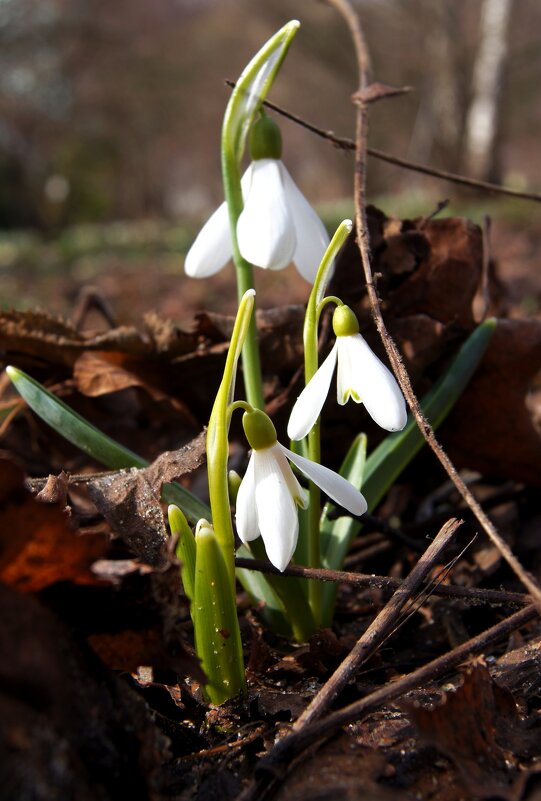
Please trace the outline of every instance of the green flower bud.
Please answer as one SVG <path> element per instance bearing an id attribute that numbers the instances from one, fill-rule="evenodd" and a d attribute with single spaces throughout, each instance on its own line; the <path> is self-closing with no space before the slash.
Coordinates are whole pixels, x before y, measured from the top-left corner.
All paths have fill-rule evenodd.
<path id="1" fill-rule="evenodd" d="M 336 308 L 334 312 L 332 322 L 334 333 L 338 336 L 351 336 L 359 333 L 359 325 L 356 317 L 353 311 L 347 305 L 343 305 Z"/>
<path id="2" fill-rule="evenodd" d="M 242 482 L 241 476 L 234 470 L 230 470 L 228 473 L 228 485 L 230 497 L 231 502 L 235 504 L 238 492 L 238 491 Z"/>
<path id="3" fill-rule="evenodd" d="M 252 127 L 250 134 L 250 155 L 252 160 L 269 159 L 280 159 L 282 152 L 282 139 L 280 130 L 276 122 L 264 114 Z"/>
<path id="4" fill-rule="evenodd" d="M 277 441 L 277 436 L 275 428 L 272 422 L 266 413 L 256 409 L 251 412 L 245 412 L 242 419 L 244 430 L 249 444 L 253 450 L 261 450 L 273 446 Z"/>

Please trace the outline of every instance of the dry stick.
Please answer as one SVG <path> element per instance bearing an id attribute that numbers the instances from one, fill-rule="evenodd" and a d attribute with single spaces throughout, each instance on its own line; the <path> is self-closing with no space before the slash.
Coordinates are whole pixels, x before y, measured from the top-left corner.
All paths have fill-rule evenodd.
<path id="1" fill-rule="evenodd" d="M 483 181 L 414 162 L 401 158 L 371 147 L 367 147 L 366 151 L 368 155 L 398 167 L 423 174 L 473 189 L 537 202 L 541 202 L 541 194 L 532 192 L 525 192 L 501 185 Z M 355 151 L 355 142 L 349 138 L 337 136 L 331 131 L 327 131 L 311 123 L 299 116 L 267 100 L 264 105 L 289 120 L 331 143 L 338 149 Z M 227 86 L 234 87 L 235 83 L 231 81 L 226 81 Z"/>
<path id="2" fill-rule="evenodd" d="M 408 576 L 361 636 L 351 651 L 315 696 L 293 726 L 294 731 L 298 730 L 327 711 L 339 694 L 362 664 L 367 661 L 395 628 L 405 604 L 410 600 L 435 564 L 442 552 L 452 539 L 463 521 L 451 519 L 443 526 Z"/>
<path id="3" fill-rule="evenodd" d="M 255 570 L 264 573 L 282 576 L 288 576 L 347 584 L 354 586 L 376 589 L 393 592 L 402 586 L 403 580 L 385 576 L 319 568 L 313 568 L 290 564 L 284 571 L 280 571 L 268 561 L 249 558 L 236 557 L 235 564 L 237 568 Z M 499 605 L 505 604 L 515 606 L 522 606 L 530 603 L 530 598 L 527 594 L 489 589 L 483 589 L 441 584 L 430 587 L 430 594 L 442 597 L 476 603 Z"/>
<path id="4" fill-rule="evenodd" d="M 529 605 L 474 638 L 401 678 L 373 692 L 361 699 L 279 740 L 268 755 L 262 758 L 256 770 L 256 780 L 251 783 L 239 797 L 237 801 L 260 801 L 263 797 L 263 790 L 269 788 L 269 779 L 284 777 L 293 759 L 309 746 L 313 745 L 321 738 L 329 736 L 342 726 L 358 721 L 364 716 L 378 708 L 395 700 L 412 690 L 451 672 L 473 655 L 485 652 L 488 648 L 536 618 L 537 612 L 535 606 Z"/>
<path id="5" fill-rule="evenodd" d="M 413 415 L 423 436 L 459 492 L 499 552 L 527 589 L 541 614 L 541 589 L 531 574 L 524 569 L 469 490 L 436 438 L 433 430 L 421 409 L 396 346 L 385 327 L 373 278 L 370 260 L 369 237 L 365 210 L 366 182 L 366 157 L 368 118 L 367 90 L 368 86 L 368 56 L 359 20 L 347 0 L 326 0 L 329 4 L 335 7 L 346 20 L 355 44 L 359 73 L 359 88 L 353 97 L 357 110 L 354 186 L 355 216 L 358 246 L 364 271 L 372 315 L 395 374 Z"/>

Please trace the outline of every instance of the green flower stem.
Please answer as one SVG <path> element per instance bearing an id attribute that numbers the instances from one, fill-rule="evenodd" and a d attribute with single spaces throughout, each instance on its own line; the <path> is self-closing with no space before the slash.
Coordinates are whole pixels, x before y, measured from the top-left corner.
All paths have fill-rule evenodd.
<path id="1" fill-rule="evenodd" d="M 228 208 L 233 251 L 233 258 L 235 265 L 239 301 L 247 290 L 254 288 L 253 267 L 241 255 L 239 250 L 236 231 L 238 220 L 243 209 L 243 202 L 241 188 L 239 167 L 224 131 L 222 143 L 222 160 L 223 180 L 226 200 Z M 264 409 L 264 403 L 261 365 L 260 361 L 256 323 L 254 314 L 249 326 L 242 354 L 243 374 L 247 400 L 255 408 Z"/>
<path id="2" fill-rule="evenodd" d="M 252 266 L 240 254 L 237 238 L 237 223 L 243 208 L 240 167 L 245 147 L 247 134 L 273 82 L 299 26 L 299 21 L 293 20 L 281 28 L 258 52 L 248 64 L 239 78 L 232 93 L 224 116 L 221 145 L 222 153 L 222 172 L 225 196 L 228 207 L 233 255 L 235 265 L 239 300 L 254 285 Z M 243 369 L 247 401 L 255 408 L 264 409 L 263 388 L 255 316 L 250 323 L 243 351 Z"/>
<path id="3" fill-rule="evenodd" d="M 235 381 L 238 361 L 247 333 L 253 310 L 255 290 L 247 291 L 241 300 L 237 314 L 221 382 L 212 411 L 207 432 L 207 451 L 209 492 L 213 523 L 218 544 L 223 555 L 223 560 L 229 577 L 231 591 L 234 595 L 235 583 L 234 546 L 234 536 L 231 519 L 228 480 L 228 467 L 229 445 L 228 434 L 230 417 L 229 407 L 233 400 Z"/>
<path id="4" fill-rule="evenodd" d="M 305 383 L 307 384 L 318 370 L 318 329 L 319 317 L 324 306 L 328 302 L 342 303 L 339 299 L 333 296 L 325 299 L 324 294 L 332 273 L 333 261 L 352 229 L 351 220 L 344 220 L 337 229 L 323 257 L 308 301 L 304 324 L 303 335 L 305 366 Z M 310 481 L 309 488 L 309 508 L 308 519 L 309 523 L 308 554 L 309 567 L 321 567 L 320 538 L 320 518 L 321 496 L 319 488 L 314 482 Z M 309 581 L 309 602 L 316 625 L 321 625 L 322 617 L 321 599 L 322 595 L 321 583 L 317 581 Z M 319 464 L 321 460 L 320 424 L 319 418 L 308 435 L 308 457 Z"/>

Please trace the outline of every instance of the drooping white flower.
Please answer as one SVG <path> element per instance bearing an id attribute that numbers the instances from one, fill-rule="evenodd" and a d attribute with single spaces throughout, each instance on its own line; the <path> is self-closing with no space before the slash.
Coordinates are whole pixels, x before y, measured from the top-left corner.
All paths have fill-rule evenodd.
<path id="1" fill-rule="evenodd" d="M 354 314 L 348 306 L 338 306 L 333 317 L 333 326 L 337 339 L 330 353 L 299 396 L 292 410 L 287 429 L 288 435 L 292 440 L 299 440 L 306 436 L 316 422 L 328 394 L 334 370 L 337 364 L 337 401 L 342 406 L 351 398 L 357 403 L 363 403 L 374 421 L 389 432 L 403 429 L 407 420 L 407 412 L 404 398 L 396 380 L 391 372 L 373 352 L 359 332 L 358 324 Z"/>
<path id="2" fill-rule="evenodd" d="M 329 243 L 329 237 L 323 224 L 295 183 L 280 158 L 281 140 L 276 124 L 264 116 L 254 127 L 251 143 L 252 161 L 241 180 L 244 207 L 237 224 L 237 237 L 240 253 L 248 262 L 264 269 L 280 270 L 293 261 L 301 275 L 313 284 L 321 260 Z M 186 256 L 185 271 L 191 277 L 207 277 L 221 270 L 232 257 L 232 249 L 227 206 L 224 202 L 204 225 Z"/>
<path id="3" fill-rule="evenodd" d="M 353 485 L 333 471 L 296 454 L 277 442 L 275 429 L 269 418 L 262 411 L 254 410 L 243 415 L 243 423 L 252 451 L 247 469 L 238 491 L 236 505 L 236 522 L 238 535 L 243 543 L 247 543 L 262 535 L 269 561 L 282 572 L 291 559 L 296 548 L 299 528 L 297 507 L 307 508 L 307 496 L 293 473 L 288 460 L 294 464 L 333 500 L 355 515 L 362 515 L 368 508 L 363 496 Z"/>

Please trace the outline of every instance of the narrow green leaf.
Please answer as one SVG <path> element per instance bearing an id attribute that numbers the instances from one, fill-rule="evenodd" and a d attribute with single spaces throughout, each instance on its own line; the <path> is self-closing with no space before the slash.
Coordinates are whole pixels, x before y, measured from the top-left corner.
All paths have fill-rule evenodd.
<path id="1" fill-rule="evenodd" d="M 436 383 L 420 404 L 433 429 L 437 429 L 454 406 L 472 377 L 488 346 L 498 322 L 492 318 L 480 324 L 461 347 L 448 370 Z M 423 446 L 425 441 L 415 421 L 410 415 L 404 429 L 387 437 L 370 455 L 367 460 L 362 490 L 368 504 L 368 511 L 373 510 L 402 471 Z"/>
<path id="2" fill-rule="evenodd" d="M 336 506 L 330 502 L 326 502 L 321 518 L 321 526 L 322 544 L 321 548 L 322 558 L 322 567 L 329 568 L 337 564 L 342 565 L 350 545 L 350 529 L 356 522 L 349 516 L 339 517 L 335 519 L 330 519 L 336 511 Z M 365 434 L 359 434 L 354 440 L 339 470 L 340 475 L 345 478 L 358 489 L 362 487 L 366 458 L 367 439 Z"/>
<path id="3" fill-rule="evenodd" d="M 328 501 L 324 507 L 321 519 L 322 552 L 322 567 L 336 569 L 336 565 L 342 566 L 353 539 L 359 529 L 358 521 L 349 516 L 342 516 L 335 519 L 330 519 L 336 510 L 335 505 Z M 366 452 L 367 440 L 366 435 L 361 433 L 354 440 L 339 471 L 340 475 L 345 478 L 357 488 L 361 490 L 366 460 Z M 323 626 L 330 626 L 332 622 L 337 589 L 336 585 L 330 582 L 325 582 L 322 586 L 322 604 Z"/>
<path id="4" fill-rule="evenodd" d="M 264 575 L 258 571 L 241 568 L 237 568 L 236 573 L 238 580 L 250 597 L 252 603 L 257 609 L 259 615 L 271 630 L 286 637 L 292 637 L 292 630 L 286 616 L 284 605 L 272 588 Z M 245 558 L 253 558 L 253 553 L 243 545 L 237 550 L 237 556 Z"/>
<path id="5" fill-rule="evenodd" d="M 102 432 L 46 389 L 38 382 L 22 371 L 9 365 L 6 370 L 16 389 L 35 413 L 58 433 L 97 461 L 113 470 L 131 467 L 143 468 L 148 466 L 148 462 L 129 449 L 123 446 Z M 208 507 L 186 489 L 175 483 L 164 485 L 161 495 L 165 501 L 178 504 L 190 520 L 195 523 L 201 518 L 207 518 L 211 515 Z"/>
<path id="6" fill-rule="evenodd" d="M 263 576 L 259 573 L 264 583 L 250 579 L 250 588 L 246 586 L 248 592 L 264 604 L 269 604 L 269 611 L 267 615 L 266 607 L 262 605 L 262 615 L 270 622 L 272 618 L 277 624 L 279 633 L 285 632 L 287 627 L 298 642 L 306 642 L 316 629 L 315 623 L 301 579 L 270 574 Z M 261 538 L 250 543 L 250 550 L 246 548 L 240 548 L 238 554 L 248 558 L 253 557 L 260 559 L 266 559 L 266 554 Z M 245 575 L 254 571 L 237 570 L 237 574 L 244 587 Z M 256 596 L 254 590 L 265 590 L 262 596 Z M 285 617 L 284 622 L 280 618 L 283 610 Z"/>

